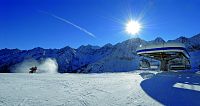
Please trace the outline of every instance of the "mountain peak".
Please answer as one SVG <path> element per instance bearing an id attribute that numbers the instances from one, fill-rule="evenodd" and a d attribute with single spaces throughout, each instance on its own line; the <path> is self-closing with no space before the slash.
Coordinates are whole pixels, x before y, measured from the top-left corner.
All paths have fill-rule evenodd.
<path id="1" fill-rule="evenodd" d="M 159 37 L 157 37 L 157 38 L 151 41 L 148 42 L 152 43 L 165 43 L 165 40 L 163 38 Z"/>
<path id="2" fill-rule="evenodd" d="M 196 35 L 190 38 L 194 39 L 196 39 L 194 38 L 200 39 L 200 33 Z"/>
<path id="3" fill-rule="evenodd" d="M 74 49 L 68 46 L 64 46 L 66 47 L 61 48 L 61 50 L 65 50 Z"/>
<path id="4" fill-rule="evenodd" d="M 180 43 L 189 42 L 189 38 L 182 36 L 178 38 L 174 41 L 182 42 Z"/>
<path id="5" fill-rule="evenodd" d="M 188 39 L 188 38 L 184 36 L 180 36 L 180 37 L 176 39 Z"/>
<path id="6" fill-rule="evenodd" d="M 110 47 L 114 46 L 110 43 L 106 44 L 102 47 Z"/>
<path id="7" fill-rule="evenodd" d="M 101 47 L 97 46 L 93 46 L 88 44 L 89 45 L 83 45 L 78 48 L 78 50 L 87 49 L 99 49 Z"/>
<path id="8" fill-rule="evenodd" d="M 162 38 L 160 37 L 159 37 L 158 37 L 153 41 L 157 42 L 161 42 L 162 43 L 166 41 Z"/>

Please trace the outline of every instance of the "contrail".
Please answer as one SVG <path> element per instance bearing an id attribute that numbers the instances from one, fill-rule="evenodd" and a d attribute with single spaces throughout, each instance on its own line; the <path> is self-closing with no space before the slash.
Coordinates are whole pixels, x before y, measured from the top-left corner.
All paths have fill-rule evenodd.
<path id="1" fill-rule="evenodd" d="M 59 20 L 69 24 L 73 26 L 81 31 L 82 31 L 87 34 L 91 36 L 92 37 L 97 37 L 95 35 L 83 28 L 65 19 L 53 14 L 51 14 L 47 12 L 40 10 L 38 11 L 49 15 Z"/>

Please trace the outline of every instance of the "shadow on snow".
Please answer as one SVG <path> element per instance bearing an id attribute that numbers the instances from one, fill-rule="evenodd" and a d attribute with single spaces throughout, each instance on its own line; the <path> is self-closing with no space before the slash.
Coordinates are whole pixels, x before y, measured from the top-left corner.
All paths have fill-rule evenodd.
<path id="1" fill-rule="evenodd" d="M 194 73 L 184 72 L 164 72 L 155 74 L 148 72 L 144 72 L 140 74 L 142 78 L 146 79 L 140 84 L 143 90 L 151 97 L 164 105 L 200 105 L 200 75 Z"/>

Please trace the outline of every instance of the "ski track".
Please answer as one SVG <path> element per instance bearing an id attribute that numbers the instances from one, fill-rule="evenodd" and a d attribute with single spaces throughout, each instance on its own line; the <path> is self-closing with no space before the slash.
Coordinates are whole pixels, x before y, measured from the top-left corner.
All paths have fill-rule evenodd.
<path id="1" fill-rule="evenodd" d="M 122 106 L 126 105 L 130 106 L 137 105 L 145 105 L 143 106 L 149 105 L 157 106 L 164 105 L 151 97 L 142 89 L 140 85 L 144 78 L 148 78 L 153 75 L 147 75 L 143 78 L 140 74 L 142 72 L 135 71 L 137 72 L 123 73 L 114 73 L 92 74 L 12 74 L 0 74 L 0 106 L 42 106 L 46 105 L 51 106 L 107 106 Z M 180 75 L 172 74 L 172 76 L 169 74 L 161 75 L 161 77 L 174 77 L 174 75 L 178 78 Z M 186 77 L 186 79 L 190 79 L 193 77 Z M 198 81 L 194 83 L 199 83 Z"/>

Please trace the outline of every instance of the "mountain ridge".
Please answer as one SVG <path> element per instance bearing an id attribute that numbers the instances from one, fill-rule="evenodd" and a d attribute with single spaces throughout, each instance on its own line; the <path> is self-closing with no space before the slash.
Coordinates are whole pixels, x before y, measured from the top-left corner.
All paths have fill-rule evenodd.
<path id="1" fill-rule="evenodd" d="M 136 54 L 135 52 L 137 47 L 141 44 L 157 43 L 172 42 L 180 42 L 185 44 L 189 52 L 192 52 L 200 50 L 200 34 L 198 34 L 194 36 L 189 38 L 184 37 L 180 37 L 174 40 L 170 40 L 166 41 L 164 40 L 160 37 L 155 38 L 154 40 L 148 41 L 138 38 L 134 38 L 126 40 L 117 44 L 113 45 L 109 43 L 101 47 L 97 46 L 87 45 L 83 45 L 76 49 L 69 46 L 66 46 L 60 49 L 44 49 L 40 47 L 38 47 L 28 50 L 13 49 L 9 49 L 5 48 L 0 50 L 0 72 L 11 72 L 11 67 L 15 66 L 15 65 L 20 63 L 27 59 L 34 59 L 38 61 L 39 61 L 46 58 L 52 58 L 56 60 L 58 64 L 58 71 L 61 73 L 67 72 L 71 73 L 81 73 L 98 72 L 96 73 L 103 72 L 113 72 L 130 71 L 138 68 L 137 67 L 139 62 L 139 58 Z"/>

